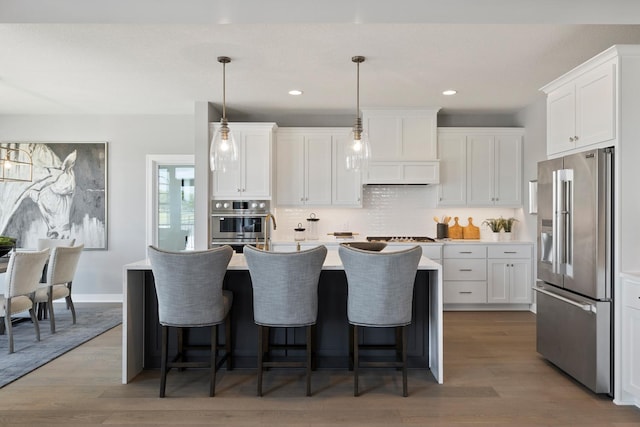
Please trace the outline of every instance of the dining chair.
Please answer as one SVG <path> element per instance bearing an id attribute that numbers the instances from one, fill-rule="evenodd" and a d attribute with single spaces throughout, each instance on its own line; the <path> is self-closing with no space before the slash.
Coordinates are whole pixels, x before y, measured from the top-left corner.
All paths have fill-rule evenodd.
<path id="1" fill-rule="evenodd" d="M 40 341 L 40 336 L 39 325 L 35 314 L 33 296 L 38 286 L 41 275 L 49 254 L 49 249 L 45 249 L 41 251 L 17 252 L 13 251 L 10 257 L 5 276 L 4 294 L 0 296 L 0 317 L 4 317 L 4 328 L 8 336 L 10 354 L 14 352 L 14 341 L 11 316 L 18 313 L 28 310 L 35 328 L 37 341 Z"/>
<path id="2" fill-rule="evenodd" d="M 60 246 L 74 246 L 75 242 L 75 238 L 65 239 L 40 238 L 39 238 L 37 241 L 37 249 L 42 250 L 46 248 L 52 248 Z"/>
<path id="3" fill-rule="evenodd" d="M 47 248 L 51 249 L 55 247 L 62 246 L 73 246 L 75 243 L 75 238 L 62 239 L 46 238 L 38 238 L 37 243 L 37 250 L 42 250 Z M 38 320 L 41 320 L 47 317 L 48 308 L 46 300 L 43 302 L 37 303 L 36 310 Z M 45 265 L 40 282 L 44 284 L 47 279 L 47 265 Z M 70 309 L 69 305 L 67 305 L 67 309 Z"/>
<path id="4" fill-rule="evenodd" d="M 327 248 L 322 245 L 308 250 L 296 252 L 273 252 L 263 251 L 250 246 L 245 246 L 244 253 L 249 269 L 253 291 L 254 322 L 258 325 L 258 350 L 257 395 L 262 397 L 262 382 L 264 369 L 275 367 L 306 368 L 306 395 L 311 396 L 311 371 L 314 364 L 313 326 L 316 324 L 318 308 L 318 284 L 322 267 L 327 254 Z M 305 344 L 287 344 L 271 345 L 269 341 L 269 328 L 295 328 L 304 327 L 306 331 Z M 270 351 L 275 348 L 282 349 L 306 349 L 306 361 L 286 360 L 272 360 Z"/>
<path id="5" fill-rule="evenodd" d="M 231 292 L 223 289 L 223 283 L 227 268 L 234 251 L 230 246 L 226 245 L 218 248 L 201 251 L 168 252 L 149 245 L 148 254 L 153 274 L 158 306 L 158 317 L 162 333 L 160 398 L 165 397 L 167 372 L 172 368 L 209 368 L 210 376 L 210 397 L 215 395 L 216 372 L 226 360 L 228 370 L 232 369 L 231 317 L 230 312 L 233 296 Z M 210 356 L 208 362 L 186 361 L 186 352 L 203 346 L 186 345 L 183 339 L 183 328 L 210 327 Z M 178 347 L 177 354 L 173 360 L 168 362 L 168 335 L 170 327 L 177 330 Z M 225 355 L 218 360 L 218 325 L 225 323 Z"/>
<path id="6" fill-rule="evenodd" d="M 76 313 L 71 294 L 73 280 L 84 245 L 84 244 L 70 247 L 64 246 L 55 246 L 50 249 L 50 254 L 46 269 L 46 280 L 44 284 L 41 283 L 35 293 L 34 302 L 40 307 L 46 307 L 44 310 L 48 311 L 51 333 L 55 333 L 55 319 L 54 314 L 53 301 L 58 299 L 65 298 L 67 309 L 71 311 L 73 324 L 76 324 Z"/>
<path id="7" fill-rule="evenodd" d="M 348 286 L 347 315 L 350 326 L 350 340 L 349 344 L 350 362 L 354 372 L 354 396 L 359 396 L 359 387 L 358 380 L 360 367 L 393 367 L 402 369 L 403 383 L 403 396 L 408 396 L 407 377 L 407 355 L 406 328 L 412 320 L 413 289 L 419 261 L 423 251 L 420 246 L 393 252 L 375 252 L 358 249 L 342 244 L 339 248 L 339 255 L 344 266 Z M 387 346 L 359 344 L 359 331 L 361 327 L 376 328 L 395 328 L 395 344 Z M 394 350 L 401 360 L 391 362 L 359 361 L 359 349 L 379 349 L 383 347 Z"/>

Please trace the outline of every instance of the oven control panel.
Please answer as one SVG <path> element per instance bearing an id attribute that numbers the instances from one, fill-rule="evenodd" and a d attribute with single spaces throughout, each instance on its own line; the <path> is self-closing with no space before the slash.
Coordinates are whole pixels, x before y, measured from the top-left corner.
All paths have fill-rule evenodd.
<path id="1" fill-rule="evenodd" d="M 268 200 L 249 200 L 245 201 L 241 200 L 212 200 L 211 213 L 221 215 L 244 215 L 242 214 L 251 215 L 259 215 L 268 213 L 270 208 Z"/>

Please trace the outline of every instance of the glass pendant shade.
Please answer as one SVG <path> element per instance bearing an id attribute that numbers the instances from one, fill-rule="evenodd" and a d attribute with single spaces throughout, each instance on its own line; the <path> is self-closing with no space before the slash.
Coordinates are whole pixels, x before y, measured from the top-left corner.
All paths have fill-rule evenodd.
<path id="1" fill-rule="evenodd" d="M 226 76 L 225 72 L 227 63 L 231 62 L 230 58 L 225 56 L 221 56 L 216 59 L 223 65 L 223 85 L 222 108 L 222 116 L 219 127 L 215 131 L 210 144 L 210 167 L 211 171 L 223 173 L 232 170 L 236 170 L 238 165 L 238 152 L 237 145 L 228 124 L 226 116 Z"/>
<path id="2" fill-rule="evenodd" d="M 371 149 L 367 133 L 362 130 L 361 119 L 358 118 L 350 133 L 345 153 L 346 165 L 346 170 L 359 171 L 364 170 L 368 166 L 368 162 L 371 156 Z"/>
<path id="3" fill-rule="evenodd" d="M 238 151 L 234 136 L 228 126 L 226 119 L 222 119 L 221 124 L 216 130 L 211 141 L 210 148 L 210 167 L 212 171 L 219 172 L 225 172 L 237 169 L 238 157 Z"/>
<path id="4" fill-rule="evenodd" d="M 371 156 L 371 149 L 367 133 L 363 131 L 362 120 L 360 116 L 359 99 L 359 65 L 366 60 L 363 56 L 354 56 L 351 61 L 357 64 L 357 96 L 356 121 L 351 131 L 347 145 L 345 155 L 346 165 L 346 169 L 350 171 L 360 171 L 365 169 Z"/>

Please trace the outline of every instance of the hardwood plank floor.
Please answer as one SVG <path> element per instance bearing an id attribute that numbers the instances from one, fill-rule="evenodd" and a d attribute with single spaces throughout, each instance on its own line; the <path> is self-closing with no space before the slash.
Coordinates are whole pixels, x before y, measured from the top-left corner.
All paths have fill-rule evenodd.
<path id="1" fill-rule="evenodd" d="M 445 385 L 438 385 L 426 371 L 414 370 L 409 373 L 409 398 L 401 397 L 401 373 L 384 370 L 365 371 L 361 379 L 362 396 L 352 397 L 352 379 L 348 372 L 318 371 L 314 373 L 312 383 L 313 397 L 304 397 L 304 378 L 302 372 L 271 371 L 265 374 L 264 398 L 255 397 L 256 385 L 254 371 L 220 371 L 216 397 L 209 399 L 206 375 L 203 371 L 170 372 L 168 379 L 166 399 L 158 398 L 159 372 L 145 372 L 128 385 L 121 385 L 121 327 L 115 328 L 0 390 L 0 425 L 173 425 L 276 426 L 473 426 L 640 426 L 640 409 L 616 406 L 608 398 L 595 395 L 550 365 L 535 352 L 535 316 L 528 312 L 445 312 Z"/>

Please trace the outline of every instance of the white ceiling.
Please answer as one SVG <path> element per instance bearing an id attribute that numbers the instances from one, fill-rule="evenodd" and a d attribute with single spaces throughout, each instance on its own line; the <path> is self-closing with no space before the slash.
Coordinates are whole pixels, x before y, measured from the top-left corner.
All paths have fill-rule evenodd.
<path id="1" fill-rule="evenodd" d="M 367 59 L 361 66 L 361 107 L 441 107 L 447 113 L 512 113 L 540 99 L 540 87 L 613 44 L 640 44 L 640 9 L 640 2 L 633 0 L 611 0 L 606 2 L 587 0 L 451 0 L 444 5 L 434 1 L 294 0 L 233 0 L 213 2 L 205 0 L 114 0 L 107 2 L 80 0 L 57 0 L 54 7 L 46 0 L 0 0 L 0 87 L 0 114 L 193 114 L 194 101 L 210 101 L 219 106 L 222 94 L 222 67 L 216 60 L 217 55 L 231 56 L 232 62 L 227 65 L 227 103 L 229 120 L 233 114 L 355 114 L 356 65 L 351 62 L 352 55 L 364 55 Z M 455 97 L 445 97 L 440 93 L 449 87 L 459 90 Z M 296 87 L 305 93 L 294 98 L 286 93 Z"/>

